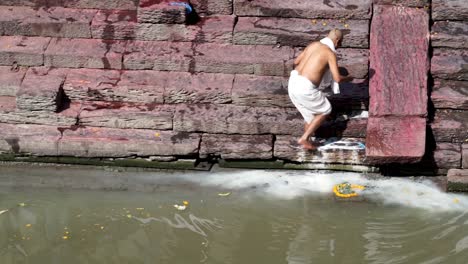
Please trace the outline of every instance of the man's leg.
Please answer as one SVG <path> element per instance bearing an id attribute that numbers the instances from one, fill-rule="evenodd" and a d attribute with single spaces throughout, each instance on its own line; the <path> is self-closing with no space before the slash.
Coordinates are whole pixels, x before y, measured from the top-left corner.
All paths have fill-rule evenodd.
<path id="1" fill-rule="evenodd" d="M 304 133 L 298 141 L 298 143 L 302 145 L 305 149 L 314 150 L 317 148 L 309 142 L 309 138 L 320 126 L 325 120 L 327 116 L 327 114 L 319 114 L 314 117 L 314 119 L 309 123 L 311 124 L 306 125 L 305 131 Z"/>

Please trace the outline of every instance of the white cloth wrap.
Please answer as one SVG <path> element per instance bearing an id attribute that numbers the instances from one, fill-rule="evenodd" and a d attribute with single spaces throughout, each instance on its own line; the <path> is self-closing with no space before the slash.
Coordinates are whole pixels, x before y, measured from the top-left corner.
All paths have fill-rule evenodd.
<path id="1" fill-rule="evenodd" d="M 300 75 L 298 71 L 294 70 L 291 73 L 288 84 L 288 93 L 290 98 L 292 102 L 299 111 L 303 117 L 306 122 L 309 123 L 312 121 L 316 114 L 328 114 L 331 112 L 332 108 L 330 103 L 324 94 L 319 90 L 315 86 L 310 80 L 305 77 Z"/>
<path id="2" fill-rule="evenodd" d="M 330 70 L 328 69 L 324 74 L 322 78 L 321 85 L 325 85 L 330 84 L 331 87 L 334 94 L 339 94 L 340 92 L 340 88 L 338 83 L 333 80 L 332 75 Z M 320 40 L 321 43 L 328 46 L 335 54 L 336 52 L 336 50 L 333 41 L 329 38 L 327 37 Z"/>

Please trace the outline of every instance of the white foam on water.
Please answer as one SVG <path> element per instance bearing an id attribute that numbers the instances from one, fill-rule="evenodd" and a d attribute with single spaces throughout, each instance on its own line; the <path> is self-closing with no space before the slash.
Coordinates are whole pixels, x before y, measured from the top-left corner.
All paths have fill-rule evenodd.
<path id="1" fill-rule="evenodd" d="M 254 188 L 257 193 L 262 193 L 280 199 L 291 199 L 300 196 L 312 194 L 322 194 L 332 195 L 333 191 L 333 186 L 345 182 L 368 186 L 368 188 L 360 194 L 368 200 L 379 202 L 390 205 L 397 205 L 434 211 L 460 211 L 464 212 L 468 211 L 468 196 L 460 194 L 448 193 L 439 190 L 435 184 L 428 180 L 418 182 L 402 178 L 387 178 L 379 180 L 371 180 L 358 173 L 319 173 L 299 171 L 242 170 L 238 171 L 223 171 L 214 173 L 200 177 L 185 177 L 186 180 L 194 182 L 194 181 L 203 186 L 212 186 L 225 190 L 241 190 Z"/>

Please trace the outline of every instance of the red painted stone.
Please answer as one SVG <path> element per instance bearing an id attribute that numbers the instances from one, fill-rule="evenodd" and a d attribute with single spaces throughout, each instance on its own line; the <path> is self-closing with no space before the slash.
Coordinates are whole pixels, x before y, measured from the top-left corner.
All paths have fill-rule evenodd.
<path id="1" fill-rule="evenodd" d="M 191 42 L 204 42 L 227 43 L 232 43 L 232 29 L 234 26 L 234 16 L 209 16 L 211 17 L 202 18 L 196 25 L 174 24 L 162 24 L 140 23 L 137 25 L 136 39 L 140 40 L 159 41 L 172 41 L 176 42 L 180 41 Z"/>
<path id="2" fill-rule="evenodd" d="M 184 6 L 170 5 L 169 0 L 140 0 L 138 11 L 138 23 L 169 24 L 181 24 L 185 23 L 186 19 L 186 10 Z M 187 1 L 176 1 L 179 2 L 189 2 Z"/>
<path id="3" fill-rule="evenodd" d="M 435 113 L 434 120 L 430 125 L 434 137 L 437 142 L 465 142 L 468 138 L 468 111 L 446 110 L 442 110 L 438 109 Z"/>
<path id="4" fill-rule="evenodd" d="M 225 15 L 229 15 L 233 14 L 233 7 L 232 0 L 191 0 L 189 1 L 192 6 L 197 14 L 202 15 L 215 15 L 220 14 Z"/>
<path id="5" fill-rule="evenodd" d="M 17 89 L 18 90 L 19 90 L 21 83 L 26 73 L 27 69 L 28 68 L 20 67 L 17 69 L 15 69 L 9 66 L 0 66 L 0 96 L 16 96 Z"/>
<path id="6" fill-rule="evenodd" d="M 460 49 L 461 50 L 443 49 L 434 49 L 433 56 L 431 62 L 431 72 L 433 77 L 445 79 L 458 80 L 468 80 L 468 50 Z"/>
<path id="7" fill-rule="evenodd" d="M 319 18 L 332 18 L 337 19 L 341 18 L 352 19 L 370 19 L 372 0 L 342 0 L 338 2 L 317 0 L 299 1 L 269 0 L 257 0 L 253 1 L 249 0 L 236 0 L 234 3 L 234 11 L 237 16 L 256 16 L 279 17 Z"/>
<path id="8" fill-rule="evenodd" d="M 75 68 L 89 68 L 122 69 L 122 58 L 125 48 L 125 42 L 119 41 L 88 39 L 53 39 L 45 52 L 45 65 L 60 68 L 60 67 Z"/>
<path id="9" fill-rule="evenodd" d="M 368 48 L 369 28 L 369 20 L 314 20 L 306 19 L 282 18 L 240 17 L 234 31 L 234 44 L 264 45 L 272 45 L 305 46 L 326 36 L 331 29 L 336 28 L 341 29 L 344 34 L 342 46 L 345 47 L 364 48 Z"/>
<path id="10" fill-rule="evenodd" d="M 43 55 L 50 41 L 50 38 L 38 37 L 30 37 L 8 36 L 2 36 L 0 39 L 0 65 L 8 65 L 10 66 L 14 64 L 25 66 L 38 66 L 43 65 L 44 61 L 44 57 Z"/>
<path id="11" fill-rule="evenodd" d="M 410 115 L 425 116 L 427 112 L 427 73 L 429 66 L 428 52 L 429 36 L 428 26 L 429 18 L 425 10 L 412 8 L 376 5 L 374 9 L 374 14 L 371 29 L 370 48 L 370 114 L 377 117 L 390 115 L 395 116 L 405 116 Z"/>
<path id="12" fill-rule="evenodd" d="M 273 135 L 251 135 L 247 136 L 243 135 L 232 135 L 210 134 L 203 134 L 200 147 L 200 157 L 205 158 L 209 156 L 219 156 L 223 159 L 272 159 L 273 143 Z"/>
<path id="13" fill-rule="evenodd" d="M 48 37 L 77 38 L 91 38 L 90 28 L 90 24 L 96 12 L 95 10 L 82 10 L 57 7 L 49 8 L 45 9 L 41 8 L 39 9 L 31 7 L 10 7 L 6 8 L 0 8 L 0 26 L 3 30 L 5 35 L 35 36 Z"/>
<path id="14" fill-rule="evenodd" d="M 143 41 L 132 41 L 127 44 L 123 63 L 125 69 L 137 70 L 150 69 L 165 71 L 191 71 L 194 66 L 193 58 L 194 54 L 194 51 L 191 43 L 171 42 Z"/>
<path id="15" fill-rule="evenodd" d="M 462 168 L 467 169 L 468 169 L 468 144 L 463 144 L 462 147 Z"/>
<path id="16" fill-rule="evenodd" d="M 446 169 L 461 168 L 461 145 L 457 143 L 437 143 L 436 149 L 434 151 L 433 155 L 435 164 L 438 168 L 442 169 Z"/>
<path id="17" fill-rule="evenodd" d="M 16 109 L 16 98 L 13 96 L 6 96 L 0 95 L 0 112 L 8 112 L 15 111 Z"/>
<path id="18" fill-rule="evenodd" d="M 293 58 L 294 51 L 290 48 L 284 47 L 279 48 L 260 45 L 256 46 L 250 45 L 230 45 L 208 44 L 201 44 L 195 47 L 195 65 L 194 70 L 197 72 L 209 72 L 249 74 L 272 76 L 280 76 L 289 75 L 286 64 L 287 61 Z"/>
<path id="19" fill-rule="evenodd" d="M 72 127 L 61 127 L 60 129 L 64 135 L 59 142 L 57 155 L 63 156 L 86 157 L 118 157 L 141 156 L 145 157 L 156 156 L 192 155 L 197 153 L 200 140 L 200 135 L 196 134 L 182 133 L 170 131 L 151 130 L 141 129 L 116 129 L 112 128 L 82 127 Z"/>
<path id="20" fill-rule="evenodd" d="M 132 10 L 136 10 L 138 4 L 138 0 L 0 0 L 0 5 L 7 6 L 29 6 L 33 7 L 37 9 L 43 7 L 52 7 L 57 6 L 73 8 L 94 9 L 115 9 Z"/>
<path id="21" fill-rule="evenodd" d="M 425 152 L 426 126 L 426 122 L 425 118 L 419 117 L 371 117 L 368 121 L 366 143 L 366 156 L 368 162 L 381 164 L 390 163 L 411 163 L 420 161 Z"/>
<path id="22" fill-rule="evenodd" d="M 431 29 L 431 45 L 434 47 L 440 47 L 457 48 L 468 49 L 468 21 L 435 21 Z"/>
<path id="23" fill-rule="evenodd" d="M 137 19 L 135 11 L 119 10 L 99 10 L 93 20 L 91 26 L 92 37 L 98 39 L 108 39 L 112 40 L 123 39 L 134 39 L 136 35 L 137 31 Z"/>
<path id="24" fill-rule="evenodd" d="M 52 126 L 19 124 L 17 125 L 0 123 L 0 141 L 0 152 L 13 153 L 20 154 L 18 153 L 31 154 L 38 156 L 57 156 L 57 143 L 60 137 L 60 134 L 56 127 Z"/>
<path id="25" fill-rule="evenodd" d="M 61 107 L 63 93 L 61 90 L 62 84 L 64 83 L 68 70 L 69 69 L 56 69 L 44 67 L 40 67 L 38 68 L 30 68 L 27 73 L 17 93 L 17 105 L 18 109 L 30 111 L 44 111 L 55 112 Z"/>
<path id="26" fill-rule="evenodd" d="M 432 20 L 468 20 L 468 2 L 465 0 L 432 0 Z"/>
<path id="27" fill-rule="evenodd" d="M 460 81 L 451 81 L 439 79 L 434 80 L 434 86 L 431 95 L 431 99 L 433 104 L 435 108 L 458 109 L 468 110 L 468 82 Z"/>

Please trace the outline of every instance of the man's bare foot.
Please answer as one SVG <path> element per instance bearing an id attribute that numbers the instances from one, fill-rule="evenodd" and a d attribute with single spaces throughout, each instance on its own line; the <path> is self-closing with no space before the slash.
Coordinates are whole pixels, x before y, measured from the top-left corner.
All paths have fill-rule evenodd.
<path id="1" fill-rule="evenodd" d="M 307 150 L 315 150 L 318 148 L 312 144 L 306 139 L 299 138 L 301 139 L 298 140 L 298 144 L 302 145 L 303 148 Z"/>

